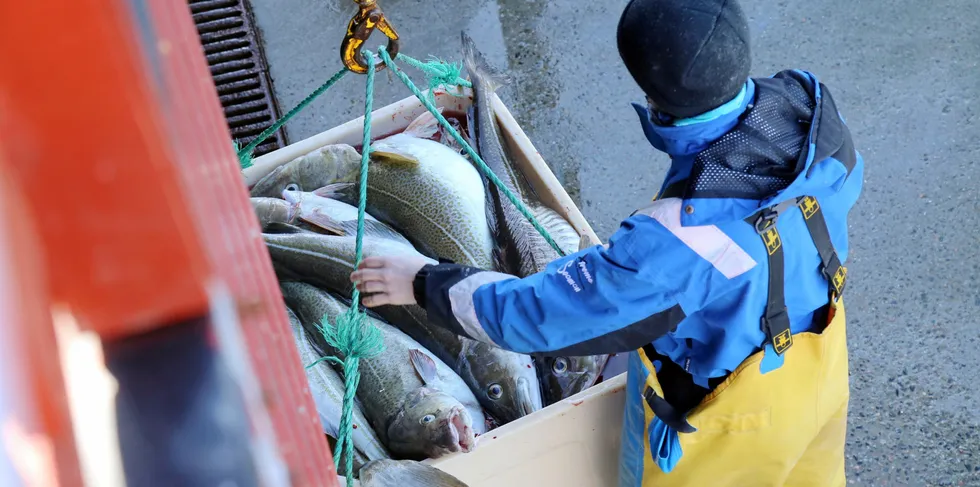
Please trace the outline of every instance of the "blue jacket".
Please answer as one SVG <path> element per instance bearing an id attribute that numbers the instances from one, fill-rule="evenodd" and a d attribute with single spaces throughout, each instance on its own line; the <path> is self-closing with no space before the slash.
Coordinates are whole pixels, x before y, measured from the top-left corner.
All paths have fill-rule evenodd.
<path id="1" fill-rule="evenodd" d="M 606 246 L 595 246 L 553 261 L 543 272 L 524 278 L 451 264 L 442 264 L 425 269 L 423 302 L 431 322 L 458 333 L 517 352 L 556 355 L 589 355 L 633 351 L 652 342 L 655 349 L 686 369 L 700 385 L 707 386 L 707 379 L 724 376 L 764 345 L 765 335 L 760 324 L 768 294 L 767 254 L 763 241 L 746 219 L 761 209 L 801 195 L 815 197 L 822 208 L 832 241 L 843 263 L 847 256 L 847 215 L 862 189 L 863 163 L 827 88 L 810 73 L 791 69 L 767 78 L 750 79 L 735 109 L 710 120 L 671 125 L 655 124 L 645 108 L 635 104 L 644 132 L 654 147 L 670 155 L 672 162 L 657 199 L 625 220 Z M 783 241 L 785 270 L 785 299 L 793 334 L 810 329 L 815 311 L 828 303 L 828 283 L 818 269 L 820 259 L 798 208 L 793 207 L 776 223 Z"/>

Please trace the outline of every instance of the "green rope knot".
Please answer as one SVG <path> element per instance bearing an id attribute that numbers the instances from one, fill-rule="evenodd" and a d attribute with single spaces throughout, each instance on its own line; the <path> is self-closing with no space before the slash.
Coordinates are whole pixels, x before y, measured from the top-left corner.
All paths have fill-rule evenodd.
<path id="1" fill-rule="evenodd" d="M 252 166 L 253 152 L 252 150 L 247 151 L 243 150 L 239 142 L 237 141 L 233 141 L 233 150 L 237 153 L 239 160 L 241 169 L 244 169 Z"/>
<path id="2" fill-rule="evenodd" d="M 472 87 L 471 82 L 461 77 L 462 67 L 461 63 L 451 63 L 441 60 L 434 56 L 430 56 L 428 62 L 423 62 L 400 53 L 396 57 L 419 70 L 423 72 L 426 77 L 429 91 L 428 96 L 430 101 L 434 102 L 433 90 L 445 86 L 459 86 Z M 464 96 L 451 91 L 448 92 L 454 96 Z"/>
<path id="3" fill-rule="evenodd" d="M 317 326 L 327 344 L 338 351 L 338 355 L 345 357 L 345 361 L 333 356 L 324 356 L 305 367 L 310 368 L 324 361 L 328 361 L 343 366 L 348 359 L 368 359 L 380 355 L 384 350 L 383 338 L 377 328 L 365 323 L 366 314 L 352 305 L 343 315 L 336 319 L 336 324 L 331 325 L 325 316 Z"/>
<path id="4" fill-rule="evenodd" d="M 325 317 L 318 326 L 326 342 L 337 350 L 339 355 L 345 357 L 342 362 L 335 357 L 323 357 L 325 359 L 342 364 L 345 389 L 342 406 L 342 412 L 338 429 L 338 436 L 334 454 L 335 468 L 340 469 L 340 459 L 345 458 L 344 472 L 348 487 L 353 485 L 353 455 L 355 447 L 353 441 L 353 415 L 354 401 L 360 378 L 359 368 L 360 360 L 375 357 L 384 352 L 384 343 L 380 330 L 364 321 L 365 313 L 357 308 L 356 302 L 344 314 L 337 318 L 335 326 L 331 326 Z"/>

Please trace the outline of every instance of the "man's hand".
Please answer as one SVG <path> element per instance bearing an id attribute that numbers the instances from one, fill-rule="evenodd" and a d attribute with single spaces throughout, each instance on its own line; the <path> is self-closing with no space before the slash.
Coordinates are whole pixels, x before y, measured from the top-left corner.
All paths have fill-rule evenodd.
<path id="1" fill-rule="evenodd" d="M 362 297 L 361 302 L 365 307 L 374 307 L 384 305 L 407 305 L 416 304 L 413 285 L 416 274 L 427 262 L 423 257 L 405 256 L 395 257 L 366 257 L 349 277 L 358 290 L 368 295 Z"/>

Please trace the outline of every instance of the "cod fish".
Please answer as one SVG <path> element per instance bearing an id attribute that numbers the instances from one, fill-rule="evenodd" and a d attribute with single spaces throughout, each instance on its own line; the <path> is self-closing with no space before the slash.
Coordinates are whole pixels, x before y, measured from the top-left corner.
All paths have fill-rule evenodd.
<path id="1" fill-rule="evenodd" d="M 271 233 L 296 232 L 323 233 L 327 231 L 318 226 L 307 223 L 298 219 L 300 212 L 297 205 L 279 198 L 259 197 L 252 197 L 250 199 L 259 221 L 262 232 Z"/>
<path id="2" fill-rule="evenodd" d="M 310 224 L 337 235 L 347 235 L 356 236 L 357 230 L 358 208 L 336 199 L 336 191 L 354 185 L 350 183 L 336 183 L 311 192 L 285 190 L 282 194 L 283 200 L 292 205 L 297 219 Z M 370 214 L 365 212 L 364 231 L 365 236 L 373 236 L 393 240 L 411 246 L 410 242 L 403 236 L 388 225 L 379 221 Z"/>
<path id="3" fill-rule="evenodd" d="M 492 254 L 493 245 L 485 211 L 485 193 L 482 180 L 476 168 L 462 156 L 445 145 L 426 138 L 435 129 L 431 124 L 435 120 L 431 115 L 402 132 L 372 143 L 371 151 L 372 160 L 368 181 L 367 210 L 377 218 L 402 232 L 420 252 L 432 258 L 444 258 L 456 263 L 488 269 L 493 265 Z M 340 191 L 341 200 L 354 206 L 358 199 L 359 185 L 353 185 Z"/>
<path id="4" fill-rule="evenodd" d="M 506 350 L 461 336 L 427 323 L 424 309 L 419 308 L 407 311 L 415 316 L 409 319 L 396 314 L 402 320 L 397 322 L 400 329 L 426 347 L 455 370 L 475 394 L 482 405 L 493 418 L 504 424 L 534 412 L 542 408 L 542 397 L 540 385 L 534 364 L 530 356 Z"/>
<path id="5" fill-rule="evenodd" d="M 310 368 L 305 368 L 320 359 L 323 355 L 311 342 L 303 325 L 292 309 L 287 307 L 287 311 L 293 335 L 307 378 L 308 382 L 325 434 L 336 442 L 339 432 L 345 388 L 343 381 L 335 370 L 325 360 Z M 354 447 L 354 464 L 364 464 L 371 460 L 391 458 L 378 436 L 370 426 L 357 402 L 355 402 L 352 418 L 353 427 L 352 431 Z"/>
<path id="6" fill-rule="evenodd" d="M 467 485 L 453 476 L 437 468 L 421 463 L 409 460 L 378 460 L 367 463 L 360 471 L 360 487 L 467 487 Z"/>
<path id="7" fill-rule="evenodd" d="M 506 147 L 502 140 L 492 107 L 492 96 L 503 77 L 489 65 L 470 37 L 463 32 L 462 37 L 465 64 L 473 85 L 474 98 L 471 128 L 479 155 L 511 192 L 518 196 L 567 255 L 586 242 L 565 219 L 540 202 L 520 170 L 511 163 Z M 497 245 L 494 250 L 495 263 L 502 272 L 524 277 L 540 272 L 560 256 L 536 229 L 496 185 L 486 184 L 488 192 L 486 214 Z M 569 366 L 560 376 L 556 375 L 555 368 L 538 362 L 545 388 L 545 395 L 548 405 L 556 398 L 565 398 L 593 385 L 595 381 L 587 382 L 589 377 L 597 378 L 601 370 L 597 365 L 606 360 L 601 357 L 586 359 L 563 357 L 563 362 Z M 568 374 L 587 380 L 567 381 Z"/>
<path id="8" fill-rule="evenodd" d="M 352 146 L 344 144 L 334 144 L 325 146 L 299 157 L 277 168 L 258 181 L 249 192 L 252 197 L 266 197 L 279 198 L 284 190 L 309 191 L 337 182 L 355 182 L 360 174 L 361 155 Z"/>
<path id="9" fill-rule="evenodd" d="M 357 391 L 366 417 L 390 452 L 401 458 L 417 459 L 436 458 L 449 453 L 472 451 L 478 426 L 481 431 L 485 419 L 476 399 L 463 381 L 447 366 L 416 342 L 390 325 L 368 316 L 365 324 L 378 328 L 382 335 L 385 351 L 380 356 L 360 360 L 360 383 Z M 324 318 L 332 323 L 347 311 L 347 306 L 335 297 L 311 285 L 297 282 L 281 283 L 286 303 L 295 310 L 301 321 L 309 329 Z M 324 341 L 316 344 L 330 354 L 343 360 L 343 355 Z"/>
<path id="10" fill-rule="evenodd" d="M 549 405 L 562 400 L 590 387 L 596 383 L 607 360 L 609 355 L 597 355 L 593 356 L 571 356 L 545 357 L 537 359 L 538 369 L 545 403 Z"/>
<path id="11" fill-rule="evenodd" d="M 354 289 L 349 277 L 354 270 L 356 236 L 319 235 L 306 232 L 282 233 L 264 233 L 263 238 L 280 281 L 296 280 L 306 282 L 338 293 L 349 297 Z M 421 255 L 411 247 L 393 240 L 366 236 L 363 240 L 363 257 L 374 256 Z M 436 261 L 429 259 L 427 263 L 435 264 Z"/>
<path id="12" fill-rule="evenodd" d="M 394 324 L 433 353 L 452 368 L 466 383 L 489 413 L 501 422 L 508 422 L 540 409 L 542 401 L 538 378 L 529 356 L 505 350 L 462 337 L 428 323 L 426 312 L 417 305 L 405 306 L 383 306 L 373 309 L 387 321 Z M 264 238 L 279 279 L 304 281 L 349 297 L 352 290 L 349 275 L 354 269 L 355 237 L 326 236 L 305 234 L 263 234 Z M 365 257 L 383 255 L 420 255 L 410 247 L 393 241 L 366 236 L 363 241 L 363 253 Z"/>

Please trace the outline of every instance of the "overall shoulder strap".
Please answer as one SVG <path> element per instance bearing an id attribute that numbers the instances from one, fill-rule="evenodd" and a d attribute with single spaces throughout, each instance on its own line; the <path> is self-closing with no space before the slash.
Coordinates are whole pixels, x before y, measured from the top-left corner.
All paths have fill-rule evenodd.
<path id="1" fill-rule="evenodd" d="M 777 228 L 778 217 L 796 205 L 797 199 L 792 199 L 764 209 L 749 218 L 748 222 L 752 224 L 757 233 L 762 239 L 767 252 L 768 266 L 768 297 L 761 323 L 762 328 L 766 335 L 767 342 L 771 344 L 776 354 L 781 355 L 792 346 L 793 340 L 790 328 L 790 323 L 785 302 L 785 270 L 782 241 Z"/>
<path id="2" fill-rule="evenodd" d="M 842 264 L 834 247 L 822 212 L 818 201 L 813 197 L 807 196 L 799 199 L 798 205 L 803 213 L 807 228 L 821 258 L 821 272 L 829 284 L 829 296 L 835 304 L 843 293 L 846 284 L 847 270 Z"/>
<path id="3" fill-rule="evenodd" d="M 784 201 L 778 204 L 764 209 L 751 216 L 747 221 L 753 226 L 765 244 L 769 266 L 769 284 L 768 299 L 761 323 L 767 339 L 777 354 L 781 355 L 792 346 L 792 335 L 784 296 L 785 282 L 785 269 L 782 250 L 782 241 L 776 226 L 779 216 L 795 206 L 799 207 L 804 217 L 807 229 L 821 258 L 820 271 L 828 282 L 828 295 L 832 305 L 838 301 L 845 287 L 847 270 L 841 263 L 834 247 L 822 212 L 816 197 L 806 196 Z"/>

